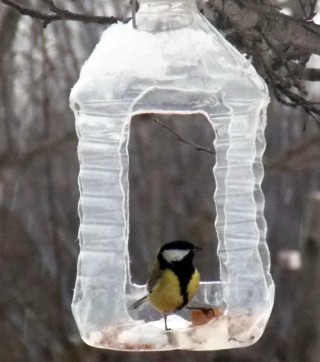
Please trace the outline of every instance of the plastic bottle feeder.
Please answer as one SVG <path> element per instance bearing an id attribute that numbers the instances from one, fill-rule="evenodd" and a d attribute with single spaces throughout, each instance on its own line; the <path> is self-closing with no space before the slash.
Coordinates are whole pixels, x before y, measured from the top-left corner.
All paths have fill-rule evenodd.
<path id="1" fill-rule="evenodd" d="M 80 163 L 79 183 L 80 187 L 79 213 L 81 222 L 79 231 L 80 251 L 72 310 L 83 340 L 91 346 L 121 350 L 159 351 L 176 349 L 213 350 L 252 345 L 263 333 L 273 305 L 274 285 L 269 272 L 270 268 L 269 252 L 266 243 L 266 223 L 263 215 L 264 199 L 261 189 L 263 170 L 261 159 L 265 148 L 264 130 L 266 122 L 266 109 L 269 99 L 266 86 L 249 61 L 230 45 L 198 11 L 195 0 L 139 0 L 140 8 L 136 15 L 136 29 L 129 23 L 112 25 L 104 32 L 100 41 L 82 69 L 79 80 L 73 88 L 70 99 L 76 119 L 76 128 L 79 139 L 78 151 Z M 149 115 L 151 122 L 153 115 L 175 115 L 192 117 L 201 114 L 214 131 L 215 162 L 213 172 L 216 188 L 214 194 L 207 195 L 216 208 L 215 231 L 218 242 L 217 250 L 220 266 L 220 281 L 202 281 L 192 304 L 210 306 L 208 311 L 185 311 L 180 315 L 168 316 L 171 331 L 165 331 L 162 317 L 147 304 L 135 311 L 128 309 L 131 303 L 146 294 L 146 287 L 133 281 L 130 270 L 129 235 L 129 138 L 132 118 L 138 115 Z M 158 246 L 167 240 L 156 240 Z"/>

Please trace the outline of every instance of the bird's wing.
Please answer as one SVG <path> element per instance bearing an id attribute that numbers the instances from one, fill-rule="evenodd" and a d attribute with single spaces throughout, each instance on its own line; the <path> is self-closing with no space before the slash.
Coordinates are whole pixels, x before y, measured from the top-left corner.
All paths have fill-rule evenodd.
<path id="1" fill-rule="evenodd" d="M 147 290 L 149 294 L 157 283 L 160 278 L 162 273 L 162 272 L 160 269 L 158 262 L 157 261 L 154 265 L 152 270 L 147 281 Z M 129 308 L 132 309 L 136 309 L 145 302 L 147 301 L 148 296 L 146 295 L 132 304 Z"/>
<path id="2" fill-rule="evenodd" d="M 157 261 L 154 266 L 151 272 L 147 282 L 147 289 L 149 293 L 150 293 L 158 282 L 161 277 L 162 273 L 162 271 L 160 268 L 158 261 Z"/>

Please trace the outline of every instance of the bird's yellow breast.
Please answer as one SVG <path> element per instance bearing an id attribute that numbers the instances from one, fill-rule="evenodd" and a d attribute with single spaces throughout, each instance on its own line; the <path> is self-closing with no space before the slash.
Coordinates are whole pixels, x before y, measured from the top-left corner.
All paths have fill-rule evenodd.
<path id="1" fill-rule="evenodd" d="M 181 294 L 179 281 L 176 275 L 169 269 L 165 269 L 163 272 L 161 277 L 158 282 L 154 287 L 148 297 L 150 302 L 155 309 L 162 313 L 171 313 L 178 309 L 183 302 L 183 297 Z"/>
<path id="2" fill-rule="evenodd" d="M 153 288 L 151 292 L 149 293 L 148 298 L 153 307 L 162 313 L 170 313 L 174 312 L 184 304 L 184 299 L 182 294 L 180 285 L 179 280 L 175 273 L 169 269 L 165 269 L 163 272 L 161 277 L 158 282 Z M 195 272 L 192 276 L 186 290 L 188 302 L 193 298 L 198 288 L 200 279 L 200 275 L 196 269 Z"/>
<path id="3" fill-rule="evenodd" d="M 198 271 L 196 269 L 189 283 L 187 288 L 188 296 L 188 301 L 191 301 L 192 297 L 193 298 L 197 291 L 199 286 L 200 279 L 200 275 Z"/>

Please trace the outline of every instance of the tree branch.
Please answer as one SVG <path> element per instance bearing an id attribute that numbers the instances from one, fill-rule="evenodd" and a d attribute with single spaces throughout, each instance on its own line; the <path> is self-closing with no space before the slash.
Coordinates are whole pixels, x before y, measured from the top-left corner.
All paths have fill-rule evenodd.
<path id="1" fill-rule="evenodd" d="M 237 30 L 229 36 L 230 41 L 237 44 L 238 49 L 252 56 L 254 65 L 259 73 L 267 82 L 279 102 L 290 107 L 300 107 L 319 124 L 320 107 L 314 102 L 308 101 L 304 80 L 320 81 L 320 69 L 308 69 L 304 66 L 310 55 L 320 53 L 320 26 L 309 21 L 305 20 L 305 16 L 313 14 L 314 6 L 313 2 L 306 10 L 304 18 L 290 16 L 280 13 L 277 7 L 269 5 L 259 4 L 249 0 L 211 0 L 210 3 L 213 9 L 224 17 L 229 22 L 229 26 Z"/>
<path id="2" fill-rule="evenodd" d="M 157 118 L 153 118 L 153 122 L 155 123 L 164 129 L 168 131 L 172 134 L 181 142 L 191 146 L 195 148 L 195 150 L 212 154 L 215 154 L 215 151 L 211 149 L 204 147 L 192 141 L 188 140 L 183 137 L 178 133 L 177 132 L 158 120 Z"/>
<path id="3" fill-rule="evenodd" d="M 320 69 L 316 68 L 307 68 L 293 61 L 292 61 L 288 63 L 289 67 L 294 75 L 300 79 L 306 80 L 309 81 L 320 81 Z"/>
<path id="4" fill-rule="evenodd" d="M 296 17 L 290 16 L 280 13 L 278 8 L 274 6 L 258 5 L 251 1 L 247 0 L 210 0 L 210 4 L 217 12 L 222 13 L 235 28 L 241 32 L 254 29 L 261 28 L 269 34 L 269 36 L 288 46 L 296 47 L 305 52 L 317 54 L 320 54 L 320 26 L 314 23 Z"/>
<path id="5" fill-rule="evenodd" d="M 94 23 L 101 24 L 110 25 L 119 21 L 126 22 L 130 19 L 122 19 L 114 17 L 110 17 L 91 15 L 81 14 L 68 11 L 69 10 L 62 9 L 56 6 L 53 1 L 45 1 L 49 6 L 50 10 L 54 14 L 49 14 L 36 10 L 26 7 L 12 0 L 0 0 L 4 4 L 13 8 L 19 12 L 20 14 L 28 16 L 32 18 L 42 20 L 45 27 L 52 22 L 64 20 L 77 21 L 84 23 Z"/>

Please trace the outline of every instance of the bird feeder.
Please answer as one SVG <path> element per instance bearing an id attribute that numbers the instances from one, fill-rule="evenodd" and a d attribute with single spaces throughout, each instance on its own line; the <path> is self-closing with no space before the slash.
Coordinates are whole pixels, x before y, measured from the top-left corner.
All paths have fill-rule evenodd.
<path id="1" fill-rule="evenodd" d="M 103 34 L 101 40 L 83 67 L 78 81 L 71 92 L 70 102 L 76 118 L 76 128 L 79 139 L 78 151 L 80 163 L 79 185 L 80 189 L 79 213 L 81 222 L 79 231 L 80 251 L 72 309 L 81 336 L 86 343 L 96 347 L 120 350 L 156 351 L 177 349 L 214 350 L 252 345 L 263 333 L 273 305 L 274 285 L 269 272 L 270 266 L 269 254 L 266 242 L 266 223 L 263 215 L 264 199 L 261 189 L 263 170 L 261 158 L 265 148 L 264 130 L 266 122 L 266 109 L 269 99 L 266 86 L 249 61 L 230 45 L 198 11 L 195 0 L 139 0 L 140 7 L 134 18 L 134 23 L 112 25 Z M 208 308 L 176 316 L 169 316 L 170 331 L 164 330 L 160 315 L 155 316 L 148 306 L 137 312 L 130 311 L 129 305 L 146 293 L 145 285 L 134 282 L 130 273 L 129 232 L 129 174 L 130 156 L 128 150 L 131 123 L 133 116 L 147 114 L 170 115 L 203 115 L 214 132 L 215 163 L 213 173 L 216 185 L 215 193 L 206 195 L 216 207 L 215 229 L 218 242 L 217 252 L 220 265 L 219 281 L 202 281 L 194 302 Z M 169 240 L 158 240 L 158 246 Z"/>

